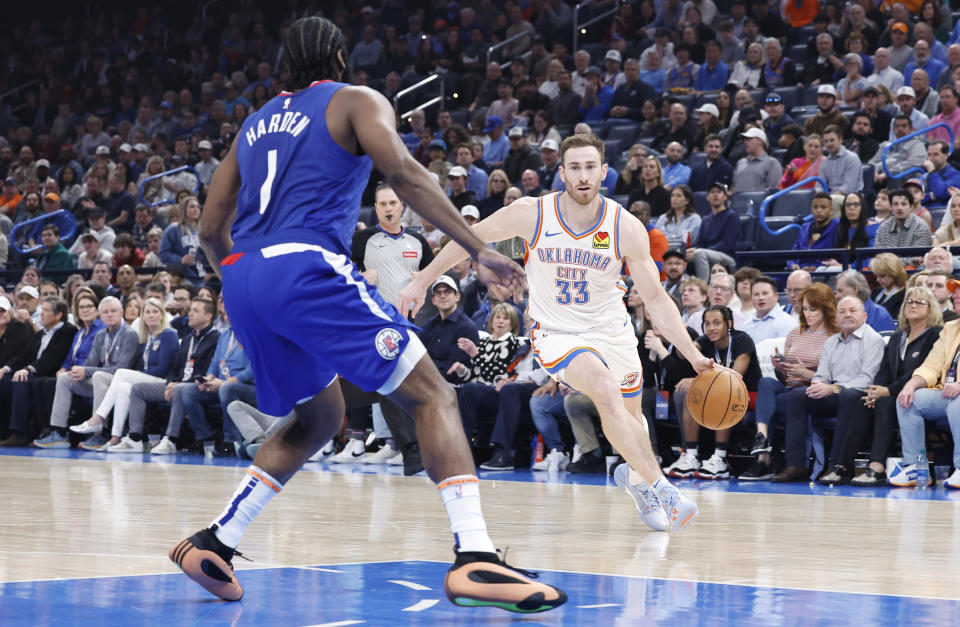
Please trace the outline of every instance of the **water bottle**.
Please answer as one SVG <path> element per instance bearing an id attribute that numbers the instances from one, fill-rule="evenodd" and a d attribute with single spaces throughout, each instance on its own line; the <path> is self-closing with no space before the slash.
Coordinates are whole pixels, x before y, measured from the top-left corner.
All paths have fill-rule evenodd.
<path id="1" fill-rule="evenodd" d="M 924 489 L 928 487 L 930 483 L 929 464 L 925 449 L 921 449 L 917 460 L 916 479 L 916 485 L 918 489 Z"/>

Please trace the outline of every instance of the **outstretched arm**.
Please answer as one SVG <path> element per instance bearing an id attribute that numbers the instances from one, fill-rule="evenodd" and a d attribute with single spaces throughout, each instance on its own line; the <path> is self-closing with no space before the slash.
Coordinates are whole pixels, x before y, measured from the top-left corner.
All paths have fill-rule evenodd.
<path id="1" fill-rule="evenodd" d="M 620 244 L 622 254 L 652 322 L 658 327 L 662 334 L 687 360 L 699 373 L 714 367 L 714 361 L 704 357 L 688 334 L 684 323 L 676 306 L 659 282 L 659 273 L 649 253 L 649 240 L 646 230 L 638 220 L 631 215 L 621 213 Z"/>
<path id="2" fill-rule="evenodd" d="M 529 240 L 534 237 L 538 217 L 537 198 L 523 197 L 496 212 L 472 227 L 473 234 L 485 243 L 496 242 L 519 236 Z M 443 273 L 466 258 L 468 253 L 458 243 L 451 241 L 440 252 L 429 265 L 415 275 L 412 281 L 400 291 L 400 311 L 405 312 L 412 307 L 414 316 L 423 304 L 426 292 Z"/>

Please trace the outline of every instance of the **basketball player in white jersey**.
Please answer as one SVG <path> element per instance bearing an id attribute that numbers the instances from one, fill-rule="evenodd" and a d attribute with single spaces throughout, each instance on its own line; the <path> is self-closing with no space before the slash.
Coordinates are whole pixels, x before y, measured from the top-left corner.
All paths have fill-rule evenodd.
<path id="1" fill-rule="evenodd" d="M 630 493 L 644 522 L 656 530 L 681 529 L 697 515 L 697 507 L 666 480 L 653 453 L 641 407 L 642 377 L 636 338 L 622 298 L 626 290 L 620 278 L 627 265 L 652 321 L 699 373 L 715 366 L 713 361 L 703 356 L 690 338 L 675 305 L 660 284 L 658 271 L 650 255 L 647 231 L 641 223 L 618 204 L 598 194 L 607 173 L 603 142 L 593 134 L 576 134 L 562 142 L 559 172 L 567 190 L 537 198 L 523 197 L 472 227 L 479 237 L 489 243 L 520 236 L 526 243 L 526 271 L 530 290 L 529 313 L 535 321 L 531 333 L 534 354 L 552 377 L 587 395 L 597 405 L 605 435 L 627 462 L 615 471 L 616 482 Z M 461 247 L 452 242 L 400 292 L 400 311 L 418 310 L 430 285 L 446 270 L 468 256 Z"/>

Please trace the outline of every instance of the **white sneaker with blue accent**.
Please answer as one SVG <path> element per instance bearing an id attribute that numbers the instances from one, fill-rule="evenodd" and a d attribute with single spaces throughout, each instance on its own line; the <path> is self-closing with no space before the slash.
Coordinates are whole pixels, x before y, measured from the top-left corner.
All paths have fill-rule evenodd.
<path id="1" fill-rule="evenodd" d="M 698 508 L 696 504 L 683 496 L 677 488 L 664 480 L 656 491 L 656 495 L 666 515 L 671 530 L 676 531 L 684 529 L 698 514 Z"/>
<path id="2" fill-rule="evenodd" d="M 893 470 L 888 479 L 889 484 L 896 487 L 916 487 L 916 464 L 911 464 L 904 467 L 901 462 L 897 462 Z"/>
<path id="3" fill-rule="evenodd" d="M 614 479 L 617 486 L 625 490 L 633 499 L 640 518 L 647 526 L 656 531 L 666 531 L 669 527 L 669 523 L 665 512 L 656 494 L 649 486 L 645 490 L 629 482 L 629 466 L 626 462 L 617 466 L 614 472 Z"/>

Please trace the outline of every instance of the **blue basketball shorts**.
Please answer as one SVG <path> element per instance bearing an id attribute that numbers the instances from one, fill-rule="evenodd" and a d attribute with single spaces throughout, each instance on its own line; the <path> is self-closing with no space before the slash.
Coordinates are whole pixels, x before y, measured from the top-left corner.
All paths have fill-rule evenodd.
<path id="1" fill-rule="evenodd" d="M 347 257 L 312 244 L 289 243 L 274 245 L 250 252 L 232 254 L 222 262 L 224 303 L 232 326 L 253 364 L 259 409 L 271 415 L 285 415 L 298 403 L 308 400 L 329 386 L 340 375 L 365 390 L 389 394 L 399 386 L 426 352 L 409 323 L 366 282 Z"/>

